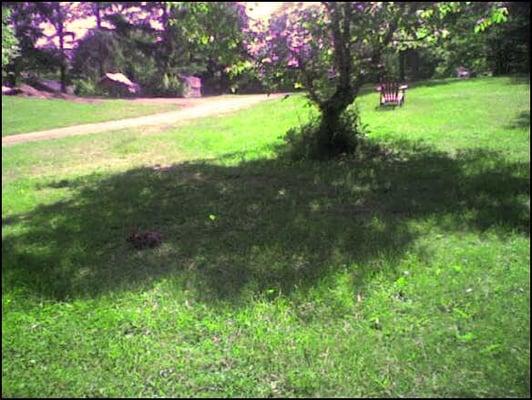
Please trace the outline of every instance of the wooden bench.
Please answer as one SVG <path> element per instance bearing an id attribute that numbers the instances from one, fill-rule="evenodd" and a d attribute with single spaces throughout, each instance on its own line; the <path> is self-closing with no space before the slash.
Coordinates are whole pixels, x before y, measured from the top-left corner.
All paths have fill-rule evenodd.
<path id="1" fill-rule="evenodd" d="M 405 92 L 408 87 L 407 85 L 401 85 L 396 82 L 384 82 L 376 87 L 376 90 L 380 92 L 380 106 L 389 105 L 397 106 L 397 105 L 401 106 L 404 104 L 405 96 Z"/>

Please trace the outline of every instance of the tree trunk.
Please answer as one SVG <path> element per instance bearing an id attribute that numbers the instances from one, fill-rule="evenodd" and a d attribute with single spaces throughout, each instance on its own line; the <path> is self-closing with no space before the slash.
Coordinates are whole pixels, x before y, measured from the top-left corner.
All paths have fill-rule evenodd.
<path id="1" fill-rule="evenodd" d="M 417 50 L 413 49 L 412 54 L 412 70 L 413 68 L 412 75 L 412 80 L 416 80 L 416 81 L 420 79 L 419 75 L 420 59 L 419 54 Z"/>
<path id="2" fill-rule="evenodd" d="M 60 4 L 58 3 L 56 4 L 57 20 L 57 33 L 59 40 L 61 58 L 60 65 L 60 70 L 61 92 L 66 94 L 66 66 L 64 46 L 64 20 Z"/>
<path id="3" fill-rule="evenodd" d="M 60 71 L 61 91 L 62 93 L 66 93 L 66 64 L 65 60 L 64 43 L 64 38 L 61 29 L 60 38 L 59 36 L 60 44 L 61 58 Z"/>
<path id="4" fill-rule="evenodd" d="M 353 102 L 356 98 L 358 90 L 348 85 L 344 87 L 339 86 L 335 94 L 327 101 L 320 106 L 321 116 L 321 122 L 317 138 L 317 142 L 321 155 L 327 158 L 333 157 L 342 153 L 349 153 L 354 151 L 357 145 L 355 136 L 357 134 L 349 127 L 342 126 L 341 117 L 345 111 Z"/>
<path id="5" fill-rule="evenodd" d="M 355 99 L 358 89 L 351 85 L 352 62 L 349 44 L 350 35 L 351 13 L 351 5 L 348 3 L 343 3 L 343 7 L 338 3 L 327 3 L 331 18 L 331 25 L 334 49 L 334 60 L 335 68 L 338 72 L 338 80 L 335 92 L 329 99 L 319 104 L 322 118 L 317 138 L 318 149 L 323 157 L 333 157 L 341 153 L 354 150 L 353 145 L 355 141 L 347 136 L 352 132 L 344 132 L 340 119 L 342 114 Z"/>
<path id="6" fill-rule="evenodd" d="M 166 29 L 168 24 L 168 4 L 165 2 L 163 2 L 162 7 L 162 24 L 164 29 Z"/>
<path id="7" fill-rule="evenodd" d="M 97 31 L 101 31 L 101 25 L 102 21 L 101 16 L 101 8 L 99 3 L 98 2 L 94 2 L 93 4 L 92 2 L 92 10 L 94 15 L 96 19 L 96 25 Z M 97 59 L 99 74 L 101 78 L 104 74 L 104 62 L 102 58 L 102 52 L 101 43 L 102 42 L 98 41 L 98 46 L 99 54 L 98 61 Z"/>
<path id="8" fill-rule="evenodd" d="M 318 131 L 317 143 L 321 154 L 326 157 L 330 157 L 340 153 L 342 149 L 335 149 L 335 136 L 338 132 L 340 121 L 340 117 L 344 109 L 329 107 L 321 110 L 321 122 L 319 132 Z"/>
<path id="9" fill-rule="evenodd" d="M 66 93 L 66 68 L 64 63 L 63 61 L 60 67 L 60 73 L 61 87 L 61 91 L 62 93 Z"/>
<path id="10" fill-rule="evenodd" d="M 101 29 L 101 19 L 100 6 L 98 2 L 94 2 L 94 11 L 96 18 L 97 28 L 98 30 Z"/>
<path id="11" fill-rule="evenodd" d="M 402 82 L 406 81 L 405 80 L 405 55 L 406 55 L 404 50 L 400 50 L 402 51 L 399 51 L 399 80 Z"/>
<path id="12" fill-rule="evenodd" d="M 169 31 L 169 10 L 167 2 L 163 2 L 161 6 L 162 6 L 162 11 L 161 22 L 163 29 L 161 36 L 162 41 L 161 45 L 165 50 L 163 54 L 158 57 L 162 66 L 162 71 L 167 72 L 169 68 L 170 60 L 170 56 L 174 51 L 172 43 L 172 39 L 171 35 Z"/>

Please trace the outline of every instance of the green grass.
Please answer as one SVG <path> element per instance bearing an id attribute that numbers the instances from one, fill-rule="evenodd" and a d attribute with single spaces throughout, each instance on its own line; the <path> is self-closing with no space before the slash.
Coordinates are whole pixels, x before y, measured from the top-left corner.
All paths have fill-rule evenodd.
<path id="1" fill-rule="evenodd" d="M 179 109 L 176 105 L 166 104 L 151 105 L 134 103 L 127 100 L 100 100 L 96 103 L 80 103 L 59 99 L 42 99 L 6 96 L 2 96 L 2 136 L 45 130 L 55 128 L 127 118 Z"/>
<path id="2" fill-rule="evenodd" d="M 363 162 L 351 160 L 287 164 L 275 156 L 286 129 L 306 120 L 310 111 L 300 96 L 268 103 L 229 116 L 199 120 L 177 129 L 131 130 L 15 145 L 2 148 L 2 396 L 178 396 L 265 397 L 269 396 L 418 397 L 528 397 L 530 393 L 529 150 L 529 86 L 505 77 L 425 85 L 409 90 L 405 107 L 394 111 L 378 111 L 376 93 L 364 95 L 358 101 L 372 138 L 396 150 L 391 157 Z M 133 227 L 160 230 L 164 243 L 156 249 L 136 251 L 124 240 Z M 156 163 L 172 165 L 167 172 L 152 169 Z"/>

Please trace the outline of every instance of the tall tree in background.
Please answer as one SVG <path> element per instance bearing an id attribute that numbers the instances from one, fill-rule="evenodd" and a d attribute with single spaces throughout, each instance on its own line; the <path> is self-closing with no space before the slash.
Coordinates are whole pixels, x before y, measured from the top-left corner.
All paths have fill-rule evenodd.
<path id="1" fill-rule="evenodd" d="M 9 19 L 12 11 L 8 8 L 3 6 L 2 9 L 2 81 L 6 72 L 6 68 L 13 58 L 15 58 L 18 54 L 18 41 L 15 35 Z"/>
<path id="2" fill-rule="evenodd" d="M 384 60 L 398 57 L 399 76 L 404 77 L 410 54 L 417 65 L 416 57 L 423 52 L 444 77 L 449 75 L 458 64 L 477 70 L 492 70 L 495 74 L 514 72 L 529 68 L 529 5 L 514 3 L 420 3 L 350 2 L 352 3 L 286 4 L 272 20 L 269 29 L 255 34 L 255 40 L 250 45 L 250 52 L 259 62 L 261 72 L 272 89 L 292 80 L 307 90 L 310 98 L 323 113 L 321 143 L 334 151 L 338 144 L 333 134 L 339 116 L 356 97 L 361 84 L 377 79 L 380 74 L 391 71 Z M 227 92 L 230 81 L 230 71 L 246 71 L 244 44 L 246 39 L 249 23 L 243 4 L 236 2 L 99 2 L 83 3 L 61 2 L 4 2 L 11 12 L 10 21 L 20 48 L 20 57 L 11 61 L 7 67 L 15 81 L 23 72 L 47 73 L 54 69 L 59 72 L 63 90 L 71 74 L 70 65 L 79 78 L 95 80 L 111 70 L 123 72 L 155 93 L 166 92 L 164 82 L 175 82 L 180 74 L 199 75 L 211 90 Z M 69 56 L 68 44 L 73 35 L 67 28 L 70 22 L 85 17 L 93 17 L 97 25 L 83 39 L 75 38 L 76 47 L 74 61 Z M 42 29 L 45 23 L 55 26 L 54 33 L 48 38 L 48 45 L 36 47 L 36 43 L 45 37 Z M 506 25 L 489 26 L 507 17 Z M 434 68 L 424 71 L 426 78 L 430 77 Z M 169 90 L 168 95 L 176 95 L 177 91 Z"/>
<path id="3" fill-rule="evenodd" d="M 228 82 L 226 72 L 228 68 L 242 59 L 245 55 L 244 42 L 244 32 L 248 25 L 248 18 L 243 4 L 236 2 L 184 2 L 172 4 L 169 19 L 169 23 L 172 34 L 170 39 L 182 38 L 187 39 L 182 45 L 184 52 L 188 57 L 187 62 L 189 73 L 200 74 L 205 81 L 217 81 L 220 86 L 218 90 L 226 90 Z M 179 52 L 172 54 L 172 60 L 168 62 L 171 68 L 184 60 L 179 61 Z"/>
<path id="4" fill-rule="evenodd" d="M 21 76 L 22 72 L 45 70 L 51 67 L 57 65 L 57 59 L 51 54 L 35 46 L 39 39 L 44 37 L 43 29 L 41 24 L 46 21 L 47 8 L 40 3 L 30 2 L 3 2 L 2 7 L 8 8 L 10 13 L 9 21 L 13 26 L 14 33 L 18 42 L 19 52 L 20 56 L 11 61 L 6 69 L 8 73 L 8 79 L 13 86 L 17 84 Z"/>
<path id="5" fill-rule="evenodd" d="M 151 58 L 153 54 L 145 54 L 126 60 L 129 55 L 127 46 L 133 53 L 138 45 L 133 36 L 144 35 L 144 42 L 154 42 L 156 35 L 147 22 L 137 16 L 142 12 L 144 6 L 140 3 L 122 2 L 100 2 L 98 3 L 90 3 L 90 16 L 96 20 L 96 27 L 90 30 L 87 35 L 77 42 L 73 59 L 73 67 L 75 72 L 93 80 L 97 80 L 106 72 L 117 69 L 123 69 L 125 62 L 142 64 L 147 61 L 145 57 Z M 152 34 L 153 41 L 145 37 Z"/>
<path id="6" fill-rule="evenodd" d="M 88 79 L 94 82 L 98 81 L 105 72 L 121 72 L 139 83 L 149 91 L 157 82 L 157 73 L 155 52 L 157 35 L 153 29 L 145 24 L 134 24 L 121 14 L 110 11 L 103 18 L 112 28 L 106 28 L 94 29 L 78 42 L 73 55 L 72 61 L 73 71 L 76 76 Z"/>
<path id="7" fill-rule="evenodd" d="M 96 26 L 95 31 L 99 33 L 102 31 L 102 21 L 105 16 L 107 12 L 112 6 L 112 2 L 92 2 L 90 3 L 92 14 L 95 18 L 96 22 Z M 108 47 L 102 45 L 99 40 L 97 40 L 98 60 L 99 75 L 100 77 L 104 75 L 105 71 L 104 63 L 108 48 Z"/>
<path id="8" fill-rule="evenodd" d="M 73 32 L 67 31 L 66 27 L 66 23 L 71 21 L 77 16 L 74 11 L 73 3 L 65 2 L 49 2 L 49 7 L 47 17 L 48 22 L 54 26 L 56 32 L 48 39 L 53 39 L 57 37 L 59 42 L 59 54 L 60 66 L 59 64 L 60 74 L 61 90 L 64 94 L 66 92 L 67 70 L 68 67 L 67 58 L 65 51 L 65 40 L 69 35 L 73 40 L 76 34 Z"/>
<path id="9" fill-rule="evenodd" d="M 486 50 L 485 54 L 488 65 L 494 75 L 499 75 L 513 73 L 530 73 L 530 2 L 505 2 L 504 5 L 507 9 L 508 13 L 506 23 L 495 26 L 486 34 Z"/>
<path id="10" fill-rule="evenodd" d="M 181 3 L 159 2 L 129 4 L 124 2 L 116 3 L 107 2 L 98 8 L 92 6 L 92 16 L 96 12 L 100 13 L 100 28 L 93 29 L 87 36 L 78 42 L 73 61 L 74 71 L 81 76 L 89 76 L 94 80 L 110 69 L 119 70 L 138 82 L 149 91 L 153 93 L 177 95 L 180 75 L 199 75 L 209 82 L 222 82 L 227 68 L 243 56 L 242 32 L 246 25 L 247 18 L 243 4 L 228 2 Z M 104 21 L 113 28 L 109 29 L 102 26 Z"/>

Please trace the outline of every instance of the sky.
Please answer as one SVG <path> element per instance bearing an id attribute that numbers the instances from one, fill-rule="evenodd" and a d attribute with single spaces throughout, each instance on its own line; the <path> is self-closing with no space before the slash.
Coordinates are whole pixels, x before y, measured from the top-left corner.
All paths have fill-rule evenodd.
<path id="1" fill-rule="evenodd" d="M 267 19 L 271 14 L 273 12 L 281 6 L 285 2 L 246 2 L 247 10 L 249 16 L 255 19 Z"/>

